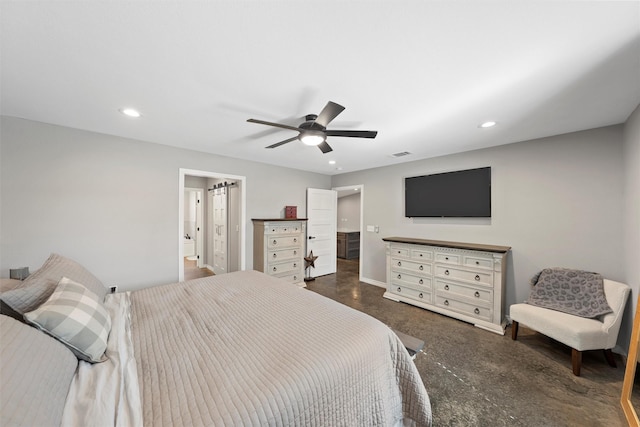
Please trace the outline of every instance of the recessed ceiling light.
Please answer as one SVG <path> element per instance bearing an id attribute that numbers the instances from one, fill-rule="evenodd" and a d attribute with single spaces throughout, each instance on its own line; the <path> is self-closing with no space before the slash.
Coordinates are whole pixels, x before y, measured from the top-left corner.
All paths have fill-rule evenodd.
<path id="1" fill-rule="evenodd" d="M 118 110 L 120 111 L 120 112 L 128 117 L 137 118 L 141 117 L 141 113 L 138 111 L 132 108 L 123 108 Z"/>
<path id="2" fill-rule="evenodd" d="M 488 121 L 479 125 L 480 128 L 489 128 L 494 126 L 498 123 L 494 121 Z"/>
<path id="3" fill-rule="evenodd" d="M 336 164 L 336 161 L 334 160 L 330 160 L 328 163 L 332 165 Z"/>

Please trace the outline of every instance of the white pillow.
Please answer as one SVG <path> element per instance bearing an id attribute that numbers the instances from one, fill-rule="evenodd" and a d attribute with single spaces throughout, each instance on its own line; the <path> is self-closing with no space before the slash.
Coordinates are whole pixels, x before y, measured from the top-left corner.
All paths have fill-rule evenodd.
<path id="1" fill-rule="evenodd" d="M 35 310 L 24 315 L 26 321 L 57 339 L 69 347 L 72 352 L 79 358 L 93 363 L 106 360 L 104 354 L 111 325 L 111 320 L 99 297 L 85 286 L 64 276 L 59 282 L 54 292 L 45 303 Z"/>

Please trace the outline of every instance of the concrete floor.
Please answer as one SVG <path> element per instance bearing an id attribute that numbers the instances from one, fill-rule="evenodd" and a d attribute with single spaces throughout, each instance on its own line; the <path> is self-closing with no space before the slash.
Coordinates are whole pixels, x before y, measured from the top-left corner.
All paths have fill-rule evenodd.
<path id="1" fill-rule="evenodd" d="M 425 341 L 424 352 L 417 355 L 415 362 L 429 394 L 432 406 L 434 426 L 627 426 L 620 404 L 625 362 L 621 356 L 615 355 L 618 367 L 614 369 L 607 364 L 601 351 L 584 352 L 581 377 L 575 377 L 571 370 L 571 352 L 569 348 L 521 325 L 517 342 L 512 340 L 510 326 L 504 336 L 485 331 L 463 322 L 415 307 L 383 298 L 384 289 L 358 281 L 358 261 L 339 260 L 338 272 L 307 283 L 308 289 L 369 314 L 395 329 Z"/>

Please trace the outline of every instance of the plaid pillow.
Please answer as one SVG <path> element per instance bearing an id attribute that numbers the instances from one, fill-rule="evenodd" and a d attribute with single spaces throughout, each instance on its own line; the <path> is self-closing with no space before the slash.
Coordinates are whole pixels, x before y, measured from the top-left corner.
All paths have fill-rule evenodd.
<path id="1" fill-rule="evenodd" d="M 24 315 L 26 321 L 52 336 L 68 346 L 77 357 L 92 363 L 106 360 L 104 354 L 111 325 L 111 320 L 108 313 L 102 304 L 98 296 L 81 284 L 64 277 L 59 282 L 54 292 L 45 303 L 35 310 Z"/>

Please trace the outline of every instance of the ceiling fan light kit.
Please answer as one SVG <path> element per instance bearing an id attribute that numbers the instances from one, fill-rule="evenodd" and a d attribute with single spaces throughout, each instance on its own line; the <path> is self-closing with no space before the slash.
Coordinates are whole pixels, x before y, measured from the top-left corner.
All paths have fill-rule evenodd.
<path id="1" fill-rule="evenodd" d="M 299 137 L 300 141 L 301 141 L 306 145 L 313 146 L 317 146 L 325 141 L 325 135 L 323 132 L 315 131 L 307 131 L 301 133 Z"/>
<path id="2" fill-rule="evenodd" d="M 366 138 L 375 138 L 378 131 L 340 130 L 327 130 L 326 128 L 330 122 L 342 112 L 346 108 L 330 100 L 318 115 L 310 114 L 305 117 L 305 122 L 296 127 L 282 124 L 255 119 L 248 119 L 247 122 L 255 123 L 282 128 L 299 132 L 298 136 L 290 138 L 268 146 L 264 148 L 275 148 L 297 139 L 307 145 L 316 146 L 325 154 L 333 150 L 326 141 L 327 136 Z"/>

